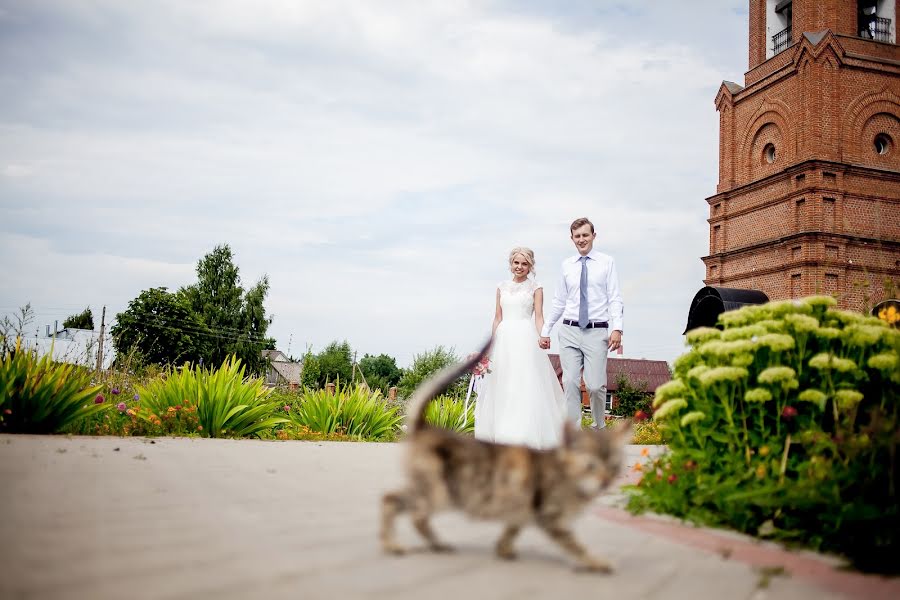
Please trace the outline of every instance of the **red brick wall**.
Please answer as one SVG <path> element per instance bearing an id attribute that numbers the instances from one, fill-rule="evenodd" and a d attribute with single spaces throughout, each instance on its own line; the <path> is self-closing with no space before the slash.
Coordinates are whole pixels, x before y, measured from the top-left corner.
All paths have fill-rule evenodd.
<path id="1" fill-rule="evenodd" d="M 749 8 L 749 69 L 752 69 L 765 61 L 766 53 L 766 30 L 765 26 L 766 14 L 766 0 L 751 0 Z"/>
<path id="2" fill-rule="evenodd" d="M 729 113 L 733 130 L 729 145 L 721 156 L 719 193 L 783 171 L 787 166 L 808 160 L 824 160 L 864 165 L 881 169 L 900 170 L 900 151 L 880 155 L 875 152 L 874 143 L 877 133 L 887 133 L 895 142 L 895 150 L 900 150 L 900 127 L 896 108 L 900 99 L 900 67 L 895 72 L 875 72 L 835 65 L 836 59 L 830 51 L 816 63 L 804 56 L 801 64 L 776 82 L 756 88 L 748 88 L 737 95 Z M 770 143 L 776 147 L 776 161 L 768 163 L 762 149 Z"/>
<path id="3" fill-rule="evenodd" d="M 857 3 L 852 0 L 793 0 L 792 5 L 793 14 L 792 23 L 792 41 L 797 43 L 804 32 L 813 33 L 828 29 L 837 35 L 850 37 L 853 41 L 857 40 Z M 749 0 L 749 71 L 756 76 L 755 69 L 766 62 L 767 33 L 766 28 L 767 0 Z M 895 15 L 900 18 L 900 0 L 895 1 Z M 865 49 L 866 53 L 879 52 L 871 48 Z M 888 55 L 881 58 L 890 58 Z M 865 46 L 854 46 L 858 48 Z"/>
<path id="4" fill-rule="evenodd" d="M 856 3 L 842 0 L 794 0 L 793 47 L 766 61 L 765 0 L 750 0 L 749 46 L 750 66 L 743 90 L 720 92 L 716 101 L 720 116 L 720 177 L 715 196 L 710 197 L 710 255 L 704 258 L 708 284 L 760 289 L 776 300 L 824 292 L 837 296 L 844 308 L 865 309 L 884 297 L 886 285 L 900 288 L 900 46 L 856 39 Z M 831 30 L 815 47 L 801 33 L 826 30 Z M 876 153 L 875 138 L 885 134 L 891 142 L 887 154 Z M 766 147 L 775 146 L 775 161 L 767 160 Z"/>
<path id="5" fill-rule="evenodd" d="M 816 32 L 825 29 L 830 29 L 837 33 L 849 35 L 855 35 L 857 22 L 856 2 L 852 0 L 794 0 L 793 26 L 794 32 Z"/>
<path id="6" fill-rule="evenodd" d="M 838 297 L 841 307 L 862 309 L 884 298 L 885 286 L 890 287 L 895 297 L 900 289 L 900 244 L 889 245 L 812 233 L 793 237 L 776 244 L 766 245 L 741 252 L 729 259 L 720 261 L 707 257 L 708 273 L 714 265 L 717 277 L 709 277 L 706 284 L 762 290 L 773 300 L 797 297 L 813 294 L 827 293 Z"/>

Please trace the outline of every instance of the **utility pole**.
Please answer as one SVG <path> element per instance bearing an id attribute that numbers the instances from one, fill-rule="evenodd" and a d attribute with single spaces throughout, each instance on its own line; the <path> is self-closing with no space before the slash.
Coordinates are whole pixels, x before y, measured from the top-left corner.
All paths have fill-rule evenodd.
<path id="1" fill-rule="evenodd" d="M 351 381 L 355 381 L 355 375 L 358 374 L 366 388 L 368 388 L 368 384 L 364 375 L 357 362 L 357 352 L 355 349 L 353 353 L 352 364 L 352 370 Z"/>
<path id="2" fill-rule="evenodd" d="M 106 308 L 104 304 L 102 311 L 100 333 L 98 345 L 97 360 L 96 369 L 98 373 L 102 370 L 103 348 L 104 339 L 105 333 L 105 314 Z"/>

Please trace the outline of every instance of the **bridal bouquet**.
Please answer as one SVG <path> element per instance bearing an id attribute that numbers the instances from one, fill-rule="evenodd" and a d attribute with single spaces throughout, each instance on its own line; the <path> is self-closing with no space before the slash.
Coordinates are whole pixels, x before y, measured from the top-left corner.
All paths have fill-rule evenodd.
<path id="1" fill-rule="evenodd" d="M 485 356 L 473 367 L 472 371 L 473 375 L 478 376 L 483 376 L 491 372 L 490 367 L 490 361 L 489 357 Z"/>

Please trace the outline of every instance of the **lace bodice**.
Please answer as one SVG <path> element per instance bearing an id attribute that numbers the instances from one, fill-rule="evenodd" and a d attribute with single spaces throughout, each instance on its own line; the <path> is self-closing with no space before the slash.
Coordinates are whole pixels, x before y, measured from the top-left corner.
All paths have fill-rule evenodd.
<path id="1" fill-rule="evenodd" d="M 519 284 L 509 279 L 497 285 L 500 292 L 500 303 L 504 320 L 523 319 L 531 319 L 534 312 L 534 294 L 537 289 L 543 287 L 532 279 L 527 279 Z"/>

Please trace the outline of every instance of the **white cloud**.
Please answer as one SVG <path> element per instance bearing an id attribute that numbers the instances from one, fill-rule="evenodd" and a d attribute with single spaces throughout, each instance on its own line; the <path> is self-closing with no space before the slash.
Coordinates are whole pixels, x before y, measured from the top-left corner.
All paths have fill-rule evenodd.
<path id="1" fill-rule="evenodd" d="M 7 164 L 3 166 L 2 174 L 7 177 L 26 177 L 32 174 L 34 170 L 32 166 L 19 164 Z"/>
<path id="2" fill-rule="evenodd" d="M 321 1 L 123 3 L 99 0 L 88 4 L 61 2 L 13 5 L 4 26 L 53 20 L 55 28 L 22 29 L 11 51 L 22 59 L 0 66 L 0 91 L 8 101 L 0 113 L 0 219 L 5 236 L 0 261 L 15 285 L 0 291 L 0 305 L 123 304 L 149 286 L 188 283 L 196 260 L 218 243 L 230 243 L 248 285 L 266 272 L 272 282 L 268 309 L 277 315 L 272 330 L 283 346 L 292 333 L 294 349 L 345 338 L 364 352 L 389 352 L 405 363 L 416 352 L 439 343 L 468 349 L 489 330 L 495 283 L 505 276 L 506 253 L 512 245 L 530 245 L 537 253 L 541 278 L 552 288 L 559 262 L 569 251 L 568 222 L 585 214 L 597 223 L 600 246 L 617 258 L 626 295 L 626 350 L 668 360 L 676 356 L 688 301 L 699 287 L 707 241 L 705 197 L 715 192 L 718 137 L 713 97 L 720 81 L 744 69 L 739 63 L 726 73 L 677 10 L 656 19 L 611 14 L 589 20 L 551 11 L 514 12 L 496 4 L 412 1 L 385 3 Z M 712 2 L 713 29 L 745 31 L 744 20 Z M 652 35 L 623 36 L 636 20 Z M 63 279 L 55 280 L 59 264 L 67 267 Z"/>

